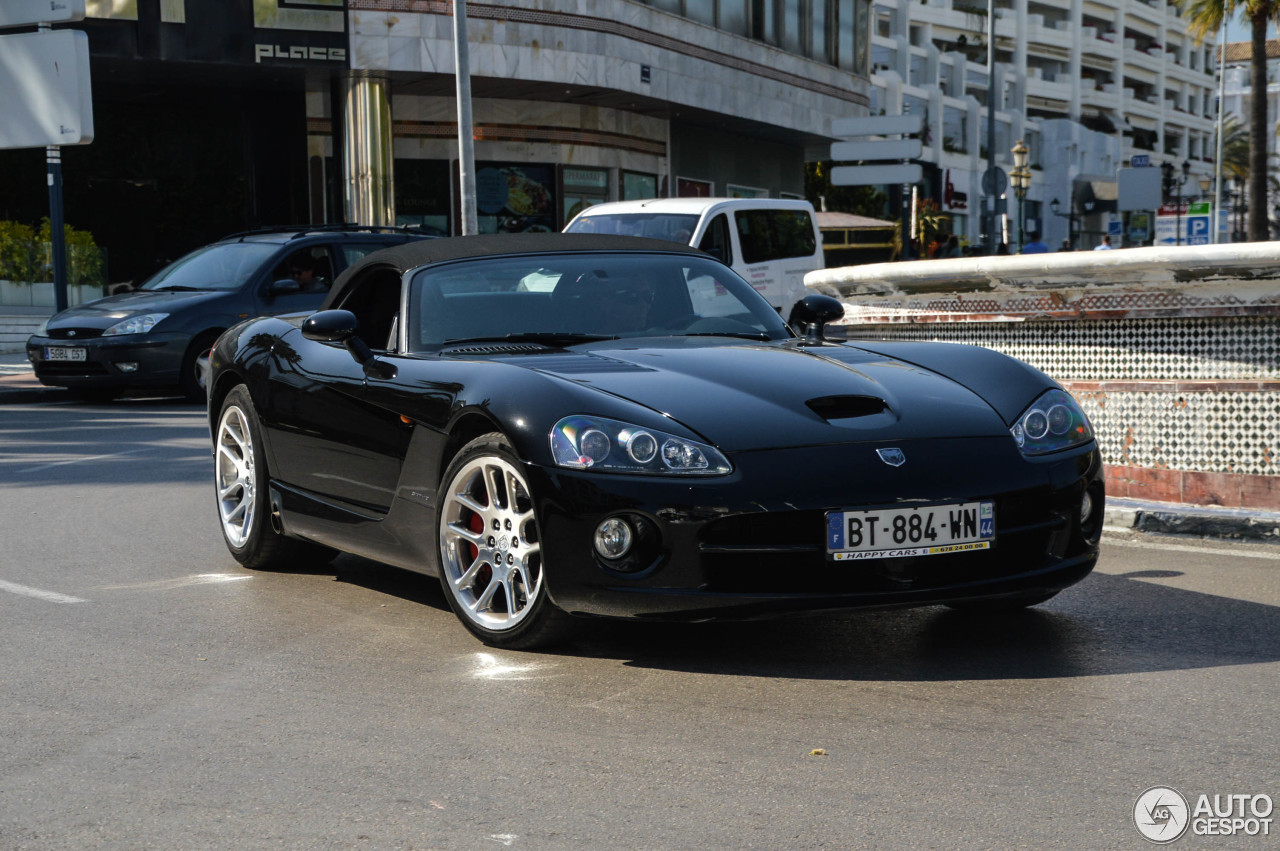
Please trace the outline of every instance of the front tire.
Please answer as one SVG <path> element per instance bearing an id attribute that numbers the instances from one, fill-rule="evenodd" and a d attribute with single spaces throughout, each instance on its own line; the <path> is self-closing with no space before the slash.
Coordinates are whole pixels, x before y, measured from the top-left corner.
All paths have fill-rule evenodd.
<path id="1" fill-rule="evenodd" d="M 205 386 L 209 369 L 209 353 L 220 333 L 216 331 L 207 331 L 198 336 L 187 349 L 182 362 L 179 388 L 186 399 L 195 402 L 207 401 L 207 390 Z"/>
<path id="2" fill-rule="evenodd" d="M 269 473 L 264 454 L 259 420 L 251 397 L 245 385 L 237 385 L 226 396 L 222 406 L 215 437 L 215 489 L 221 529 L 229 551 L 238 562 L 251 569 L 281 569 L 304 563 L 308 566 L 324 564 L 336 554 L 327 547 L 286 537 L 272 523 L 269 489 Z"/>
<path id="3" fill-rule="evenodd" d="M 517 649 L 543 647 L 566 639 L 572 630 L 572 620 L 550 601 L 546 586 L 541 536 L 531 493 L 521 462 L 503 434 L 494 432 L 471 441 L 454 457 L 443 476 L 437 524 L 441 582 L 450 606 L 467 629 L 490 646 Z"/>

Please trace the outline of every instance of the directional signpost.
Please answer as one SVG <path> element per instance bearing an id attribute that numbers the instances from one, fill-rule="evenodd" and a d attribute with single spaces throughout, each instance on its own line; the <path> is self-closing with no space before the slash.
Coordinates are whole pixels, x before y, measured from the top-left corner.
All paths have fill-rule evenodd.
<path id="1" fill-rule="evenodd" d="M 923 130 L 923 115 L 904 115 L 841 119 L 832 121 L 832 135 L 840 138 L 900 136 L 900 139 L 862 139 L 836 142 L 831 145 L 831 160 L 846 162 L 863 162 L 858 166 L 840 166 L 832 168 L 830 178 L 834 186 L 856 186 L 902 184 L 903 259 L 909 259 L 909 223 L 911 219 L 911 201 L 912 187 L 923 179 L 922 165 L 908 161 L 921 157 L 922 143 L 918 136 Z"/>

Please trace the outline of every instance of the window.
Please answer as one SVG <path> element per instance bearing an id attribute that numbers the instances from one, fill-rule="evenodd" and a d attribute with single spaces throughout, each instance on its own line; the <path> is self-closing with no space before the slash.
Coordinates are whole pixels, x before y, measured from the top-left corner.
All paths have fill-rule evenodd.
<path id="1" fill-rule="evenodd" d="M 657 175 L 623 171 L 621 176 L 622 182 L 621 200 L 633 200 L 657 198 Z"/>
<path id="2" fill-rule="evenodd" d="M 325 245 L 317 245 L 300 249 L 291 253 L 273 272 L 272 280 L 292 280 L 298 283 L 301 293 L 326 293 L 333 281 L 333 265 L 329 247 Z"/>
<path id="3" fill-rule="evenodd" d="M 387 351 L 396 348 L 394 336 L 400 305 L 401 284 L 399 275 L 388 269 L 374 269 L 365 273 L 361 279 L 353 283 L 342 295 L 335 307 L 350 311 L 357 319 L 359 336 L 373 348 Z"/>
<path id="4" fill-rule="evenodd" d="M 734 213 L 743 261 L 748 264 L 759 263 L 777 259 L 812 255 L 816 247 L 811 218 L 803 211 L 773 210 L 747 210 Z"/>
<path id="5" fill-rule="evenodd" d="M 722 213 L 715 216 L 708 226 L 698 247 L 726 264 L 731 264 L 732 260 L 727 216 Z"/>

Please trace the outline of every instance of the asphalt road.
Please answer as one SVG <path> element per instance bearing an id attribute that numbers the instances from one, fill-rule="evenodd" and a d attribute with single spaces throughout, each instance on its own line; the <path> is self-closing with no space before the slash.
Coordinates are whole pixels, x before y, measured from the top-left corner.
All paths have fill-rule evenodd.
<path id="1" fill-rule="evenodd" d="M 1132 816 L 1137 796 L 1153 785 L 1171 785 L 1195 804 L 1198 795 L 1265 794 L 1280 800 L 1280 547 L 1108 535 L 1100 568 L 1088 580 L 1038 609 L 1002 620 L 974 619 L 939 609 L 816 617 L 737 625 L 605 625 L 557 654 L 489 651 L 457 625 L 434 581 L 346 556 L 317 572 L 253 573 L 238 567 L 221 543 L 213 502 L 207 429 L 199 409 L 167 400 L 82 406 L 47 395 L 0 409 L 0 849 L 977 848 L 1144 848 Z M 1275 837 L 1186 835 L 1177 848 L 1275 848 Z"/>

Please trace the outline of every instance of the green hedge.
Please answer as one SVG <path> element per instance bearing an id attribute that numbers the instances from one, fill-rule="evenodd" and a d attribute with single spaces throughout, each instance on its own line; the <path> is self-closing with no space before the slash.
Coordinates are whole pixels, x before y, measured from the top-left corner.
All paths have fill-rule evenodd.
<path id="1" fill-rule="evenodd" d="M 53 277 L 52 265 L 51 224 L 46 216 L 38 230 L 18 222 L 0 220 L 0 279 L 21 282 L 52 281 Z M 64 231 L 67 259 L 67 278 L 69 284 L 101 286 L 106 282 L 104 249 L 98 247 L 90 233 L 65 224 Z"/>

